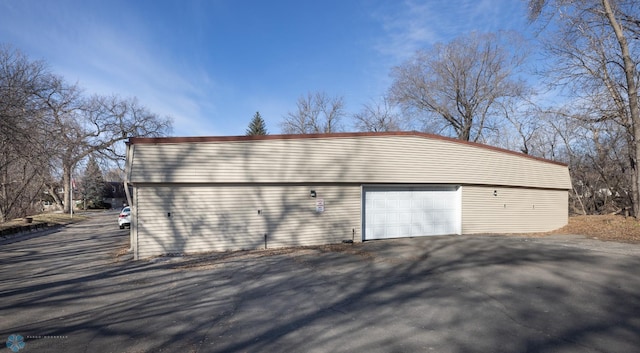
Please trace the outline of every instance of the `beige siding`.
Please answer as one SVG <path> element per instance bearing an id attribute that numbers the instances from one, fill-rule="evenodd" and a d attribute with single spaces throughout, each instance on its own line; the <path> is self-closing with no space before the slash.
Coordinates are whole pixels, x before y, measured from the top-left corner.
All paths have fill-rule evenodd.
<path id="1" fill-rule="evenodd" d="M 564 190 L 551 190 L 493 187 L 463 186 L 462 191 L 462 234 L 497 233 L 511 233 L 542 232 L 554 230 L 562 227 L 568 223 L 568 192 Z M 494 197 L 494 189 L 498 194 Z"/>
<path id="2" fill-rule="evenodd" d="M 189 143 L 133 144 L 133 157 L 130 172 L 130 181 L 134 183 L 328 183 L 343 182 L 367 184 L 382 183 L 438 183 L 500 185 L 566 189 L 570 189 L 570 181 L 567 167 L 504 152 L 446 140 L 411 135 L 395 136 L 381 136 L 335 137 Z"/>
<path id="3" fill-rule="evenodd" d="M 352 238 L 355 229 L 355 241 L 361 240 L 361 185 L 423 185 L 434 184 L 461 185 L 462 234 L 513 233 L 549 231 L 567 224 L 567 190 L 571 188 L 568 167 L 490 148 L 417 134 L 383 135 L 349 135 L 302 138 L 228 139 L 224 141 L 208 139 L 197 142 L 182 142 L 178 139 L 160 141 L 164 143 L 132 143 L 128 152 L 127 179 L 134 187 L 132 241 L 137 257 L 142 258 L 159 254 L 263 248 L 266 233 L 269 247 L 278 247 L 335 243 Z M 323 213 L 316 213 L 316 201 L 324 199 L 325 209 Z M 314 199 L 308 195 L 313 188 L 319 196 Z"/>
<path id="4" fill-rule="evenodd" d="M 162 254 L 264 248 L 264 234 L 267 234 L 268 248 L 278 247 L 338 243 L 345 239 L 351 239 L 355 229 L 355 241 L 360 240 L 360 186 L 260 186 L 254 185 L 218 186 L 210 185 L 190 186 L 180 185 L 176 186 L 144 186 L 136 188 L 136 223 L 138 257 L 142 258 Z M 316 212 L 317 199 L 324 199 L 325 210 L 322 214 Z M 310 198 L 310 189 L 316 190 L 318 198 Z"/>

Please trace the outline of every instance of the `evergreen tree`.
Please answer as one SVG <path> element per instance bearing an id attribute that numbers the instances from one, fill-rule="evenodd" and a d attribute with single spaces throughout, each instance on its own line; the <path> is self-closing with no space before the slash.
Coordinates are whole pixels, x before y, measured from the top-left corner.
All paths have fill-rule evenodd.
<path id="1" fill-rule="evenodd" d="M 99 165 L 94 157 L 90 157 L 83 177 L 82 186 L 84 201 L 84 208 L 98 208 L 103 207 L 103 198 L 105 194 L 105 185 L 103 175 Z"/>
<path id="2" fill-rule="evenodd" d="M 250 124 L 246 131 L 246 135 L 248 136 L 255 135 L 267 135 L 268 133 L 267 131 L 265 122 L 261 116 L 259 112 L 256 112 Z"/>

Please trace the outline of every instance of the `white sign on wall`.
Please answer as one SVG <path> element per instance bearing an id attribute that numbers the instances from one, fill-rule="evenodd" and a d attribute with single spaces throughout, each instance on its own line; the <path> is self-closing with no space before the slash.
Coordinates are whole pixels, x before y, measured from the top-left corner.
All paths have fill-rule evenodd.
<path id="1" fill-rule="evenodd" d="M 324 200 L 325 199 L 317 199 L 316 202 L 316 212 L 318 213 L 320 213 L 324 212 L 325 207 Z"/>

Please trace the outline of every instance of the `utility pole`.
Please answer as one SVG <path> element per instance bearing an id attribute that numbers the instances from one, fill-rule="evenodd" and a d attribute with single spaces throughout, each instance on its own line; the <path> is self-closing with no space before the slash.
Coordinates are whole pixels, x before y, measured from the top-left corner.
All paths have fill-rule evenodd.
<path id="1" fill-rule="evenodd" d="M 73 216 L 73 209 L 74 204 L 73 197 L 74 190 L 73 183 L 74 185 L 73 176 L 73 168 L 71 168 L 70 173 L 69 185 L 70 195 L 70 217 L 72 220 Z"/>

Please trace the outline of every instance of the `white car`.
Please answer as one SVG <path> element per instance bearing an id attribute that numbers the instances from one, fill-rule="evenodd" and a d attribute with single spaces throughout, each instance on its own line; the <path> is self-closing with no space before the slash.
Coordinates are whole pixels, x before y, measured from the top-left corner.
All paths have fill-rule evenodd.
<path id="1" fill-rule="evenodd" d="M 118 222 L 120 230 L 125 228 L 125 226 L 130 227 L 130 206 L 129 208 L 128 206 L 123 208 L 119 215 Z"/>

